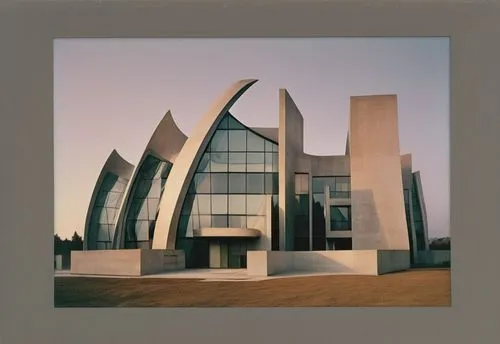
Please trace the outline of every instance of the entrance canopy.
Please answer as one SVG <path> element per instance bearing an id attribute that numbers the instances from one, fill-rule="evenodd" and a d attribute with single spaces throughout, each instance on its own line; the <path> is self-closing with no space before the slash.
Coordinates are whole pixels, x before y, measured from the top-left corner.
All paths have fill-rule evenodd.
<path id="1" fill-rule="evenodd" d="M 256 238 L 260 237 L 261 233 L 258 229 L 245 228 L 201 228 L 192 232 L 194 237 L 219 238 Z"/>

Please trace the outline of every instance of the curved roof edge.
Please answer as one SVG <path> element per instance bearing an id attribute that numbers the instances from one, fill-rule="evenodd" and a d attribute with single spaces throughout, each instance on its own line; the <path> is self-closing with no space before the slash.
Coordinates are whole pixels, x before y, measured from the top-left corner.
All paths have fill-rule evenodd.
<path id="1" fill-rule="evenodd" d="M 174 120 L 170 110 L 169 109 L 157 126 L 146 146 L 145 152 L 149 150 L 153 151 L 161 157 L 173 163 L 178 155 L 187 139 L 187 137 L 178 127 Z"/>
<path id="2" fill-rule="evenodd" d="M 245 91 L 259 80 L 254 79 L 245 79 L 235 83 L 224 92 L 214 103 L 198 123 L 194 130 L 192 135 L 188 138 L 181 151 L 177 157 L 165 186 L 164 192 L 160 203 L 156 226 L 153 241 L 153 249 L 175 248 L 175 242 L 178 222 L 181 208 L 190 182 L 194 174 L 197 165 L 210 139 L 223 116 L 241 96 Z"/>
<path id="3" fill-rule="evenodd" d="M 94 207 L 95 202 L 103 180 L 105 176 L 108 172 L 118 176 L 118 177 L 123 178 L 129 180 L 134 170 L 134 166 L 126 160 L 114 149 L 113 150 L 108 157 L 103 166 L 98 177 L 92 193 L 91 197 L 87 211 L 84 229 L 84 233 L 83 237 L 84 243 L 84 250 L 88 250 L 89 244 L 88 240 L 88 236 L 90 225 L 90 221 Z"/>
<path id="4" fill-rule="evenodd" d="M 247 127 L 251 130 L 259 134 L 265 138 L 274 142 L 278 144 L 279 142 L 279 128 L 269 127 Z"/>
<path id="5" fill-rule="evenodd" d="M 132 192 L 138 173 L 142 166 L 146 158 L 150 155 L 173 163 L 188 138 L 178 127 L 174 120 L 170 110 L 168 110 L 156 127 L 143 152 L 137 166 L 133 172 L 120 205 L 118 217 L 115 224 L 113 241 L 112 244 L 113 248 L 121 248 L 124 238 L 123 234 L 125 229 L 124 222 L 129 209 L 130 199 Z"/>

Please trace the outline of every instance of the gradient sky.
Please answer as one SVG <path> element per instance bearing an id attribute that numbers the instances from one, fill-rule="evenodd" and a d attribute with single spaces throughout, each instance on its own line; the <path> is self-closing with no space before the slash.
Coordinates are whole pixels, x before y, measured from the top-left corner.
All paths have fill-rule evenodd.
<path id="1" fill-rule="evenodd" d="M 427 208 L 430 237 L 449 236 L 449 43 L 447 38 L 368 38 L 194 39 L 59 39 L 54 41 L 55 232 L 64 237 L 70 237 L 75 230 L 82 234 L 88 205 L 96 180 L 105 161 L 113 148 L 131 163 L 136 165 L 153 131 L 167 110 L 171 110 L 174 118 L 181 130 L 188 135 L 217 97 L 237 80 L 248 78 L 259 79 L 232 108 L 232 114 L 248 126 L 276 127 L 278 120 L 278 90 L 283 87 L 288 90 L 304 117 L 304 148 L 307 153 L 319 155 L 344 155 L 349 111 L 349 97 L 354 95 L 398 94 L 398 103 L 401 153 L 412 153 L 414 170 L 420 170 Z"/>

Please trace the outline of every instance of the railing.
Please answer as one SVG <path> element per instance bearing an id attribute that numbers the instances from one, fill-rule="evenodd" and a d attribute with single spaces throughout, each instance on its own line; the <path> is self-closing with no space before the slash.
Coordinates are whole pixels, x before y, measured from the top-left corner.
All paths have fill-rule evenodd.
<path id="1" fill-rule="evenodd" d="M 330 198 L 341 199 L 350 199 L 351 197 L 351 192 L 349 191 L 330 191 Z"/>

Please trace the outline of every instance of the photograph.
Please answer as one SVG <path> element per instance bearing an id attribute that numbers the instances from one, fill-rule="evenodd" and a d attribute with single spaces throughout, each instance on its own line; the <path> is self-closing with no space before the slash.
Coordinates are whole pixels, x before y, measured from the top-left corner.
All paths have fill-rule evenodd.
<path id="1" fill-rule="evenodd" d="M 53 40 L 54 154 L 54 307 L 452 307 L 450 203 L 450 38 L 444 37 L 317 37 L 313 38 L 58 38 Z"/>

